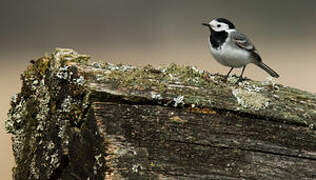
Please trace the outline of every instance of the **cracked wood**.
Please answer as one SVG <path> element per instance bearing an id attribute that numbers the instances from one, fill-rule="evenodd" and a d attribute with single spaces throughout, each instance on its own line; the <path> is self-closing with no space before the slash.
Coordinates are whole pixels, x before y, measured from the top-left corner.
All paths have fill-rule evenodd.
<path id="1" fill-rule="evenodd" d="M 146 177 L 155 178 L 162 177 L 175 178 L 179 177 L 188 178 L 229 178 L 270 178 L 274 177 L 283 178 L 291 178 L 316 177 L 316 137 L 315 132 L 305 127 L 285 124 L 264 119 L 255 119 L 243 116 L 227 111 L 217 111 L 211 115 L 189 112 L 184 109 L 147 105 L 136 105 L 95 102 L 92 106 L 97 120 L 101 122 L 99 126 L 101 131 L 112 137 L 124 137 L 119 144 L 116 151 L 131 150 L 123 154 L 108 159 L 108 165 L 110 169 L 120 169 L 117 173 L 126 177 Z M 171 117 L 179 117 L 182 121 L 173 121 Z M 137 172 L 132 171 L 133 166 L 139 166 Z M 111 161 L 119 161 L 119 164 L 112 164 Z"/>

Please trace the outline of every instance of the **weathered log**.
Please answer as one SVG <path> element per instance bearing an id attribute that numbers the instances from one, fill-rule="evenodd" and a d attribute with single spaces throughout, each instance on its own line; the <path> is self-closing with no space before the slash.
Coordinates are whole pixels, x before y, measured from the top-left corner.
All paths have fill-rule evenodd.
<path id="1" fill-rule="evenodd" d="M 236 84 L 238 77 L 231 76 L 226 83 L 223 76 L 211 74 L 193 67 L 172 64 L 168 66 L 156 68 L 149 65 L 142 68 L 128 65 L 116 65 L 92 61 L 88 56 L 79 54 L 70 49 L 58 49 L 51 55 L 43 57 L 32 63 L 22 75 L 23 85 L 20 93 L 12 98 L 11 106 L 6 123 L 6 130 L 13 135 L 13 147 L 16 165 L 13 169 L 14 179 L 192 179 L 289 179 L 316 178 L 316 135 L 314 125 L 316 121 L 316 95 L 311 93 L 277 84 L 272 80 L 261 82 L 249 80 Z"/>

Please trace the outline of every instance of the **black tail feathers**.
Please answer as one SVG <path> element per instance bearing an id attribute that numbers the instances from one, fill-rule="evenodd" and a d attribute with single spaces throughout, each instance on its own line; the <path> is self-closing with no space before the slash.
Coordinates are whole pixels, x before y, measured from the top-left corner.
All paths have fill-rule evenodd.
<path id="1" fill-rule="evenodd" d="M 277 73 L 272 69 L 268 66 L 262 62 L 257 63 L 255 64 L 264 70 L 270 75 L 275 78 L 278 78 L 279 77 L 278 73 Z"/>

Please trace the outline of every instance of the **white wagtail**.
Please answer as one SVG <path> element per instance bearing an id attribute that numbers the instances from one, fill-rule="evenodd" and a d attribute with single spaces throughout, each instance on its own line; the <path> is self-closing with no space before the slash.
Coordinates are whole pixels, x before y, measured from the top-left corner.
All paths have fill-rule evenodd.
<path id="1" fill-rule="evenodd" d="M 209 27 L 211 34 L 209 38 L 209 48 L 212 54 L 217 61 L 221 64 L 225 66 L 231 67 L 231 68 L 226 76 L 226 80 L 229 75 L 234 68 L 241 68 L 242 66 L 242 71 L 238 81 L 239 82 L 243 81 L 242 77 L 247 64 L 252 63 L 256 65 L 264 70 L 273 77 L 277 78 L 280 76 L 268 66 L 262 62 L 262 60 L 258 52 L 255 47 L 249 39 L 243 34 L 241 34 L 229 20 L 222 18 L 218 18 L 213 20 L 209 23 L 202 23 L 202 25 Z"/>

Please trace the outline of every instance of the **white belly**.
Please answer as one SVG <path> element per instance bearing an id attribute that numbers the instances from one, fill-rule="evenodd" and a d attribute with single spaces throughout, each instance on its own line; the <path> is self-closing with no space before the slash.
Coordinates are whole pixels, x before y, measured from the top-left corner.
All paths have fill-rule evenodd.
<path id="1" fill-rule="evenodd" d="M 238 68 L 246 65 L 249 63 L 251 63 L 250 53 L 244 50 L 242 50 L 236 47 L 232 47 L 227 45 L 227 42 L 225 42 L 222 48 L 214 49 L 209 43 L 209 46 L 211 53 L 217 61 L 218 62 L 223 65 L 225 66 Z"/>

